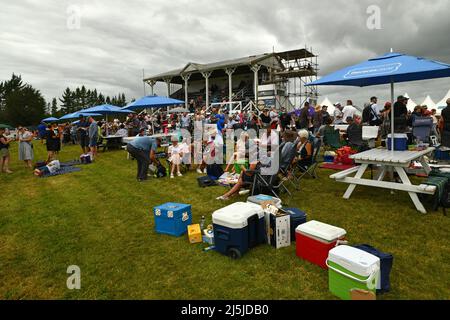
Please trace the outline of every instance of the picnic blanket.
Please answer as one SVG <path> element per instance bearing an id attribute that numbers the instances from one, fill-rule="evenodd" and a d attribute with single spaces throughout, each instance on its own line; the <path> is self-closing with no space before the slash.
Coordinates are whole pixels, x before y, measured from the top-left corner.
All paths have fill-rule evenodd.
<path id="1" fill-rule="evenodd" d="M 46 174 L 40 177 L 43 178 L 53 177 L 55 176 L 67 174 L 69 173 L 78 172 L 82 170 L 83 169 L 71 166 L 62 166 L 61 164 L 61 168 L 57 171 L 53 173 L 49 174 Z"/>

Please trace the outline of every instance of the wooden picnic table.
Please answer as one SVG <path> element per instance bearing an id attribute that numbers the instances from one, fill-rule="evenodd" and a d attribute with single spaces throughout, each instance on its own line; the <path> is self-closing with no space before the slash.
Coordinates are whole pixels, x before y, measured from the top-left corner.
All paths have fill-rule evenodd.
<path id="1" fill-rule="evenodd" d="M 384 149 L 374 149 L 350 156 L 359 166 L 329 176 L 339 182 L 351 184 L 344 195 L 344 199 L 349 199 L 357 186 L 360 185 L 395 190 L 408 192 L 412 200 L 418 211 L 425 214 L 426 210 L 418 197 L 418 194 L 428 194 L 433 195 L 436 191 L 436 187 L 427 185 L 413 185 L 407 175 L 405 168 L 408 168 L 413 161 L 417 161 L 421 163 L 427 175 L 431 172 L 431 168 L 425 160 L 424 157 L 434 151 L 434 147 L 421 151 L 392 151 Z M 381 171 L 379 175 L 372 180 L 362 178 L 370 165 L 377 165 L 381 167 Z M 402 183 L 388 182 L 383 180 L 387 173 L 392 171 L 397 172 Z M 355 176 L 351 177 L 354 173 Z"/>

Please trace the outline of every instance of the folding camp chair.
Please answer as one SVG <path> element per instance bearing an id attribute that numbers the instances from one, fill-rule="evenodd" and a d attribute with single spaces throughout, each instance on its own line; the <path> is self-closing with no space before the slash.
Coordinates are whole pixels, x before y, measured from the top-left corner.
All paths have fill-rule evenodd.
<path id="1" fill-rule="evenodd" d="M 340 133 L 339 130 L 335 130 L 333 129 L 327 128 L 324 133 L 323 142 L 324 142 L 324 146 L 332 150 L 336 150 L 340 148 L 342 145 L 340 137 Z"/>
<path id="2" fill-rule="evenodd" d="M 254 171 L 254 180 L 252 186 L 251 196 L 263 193 L 266 194 L 270 193 L 277 198 L 280 198 L 281 190 L 286 191 L 291 197 L 292 195 L 291 193 L 283 183 L 277 183 L 278 175 L 267 176 L 263 175 L 260 171 Z"/>
<path id="3" fill-rule="evenodd" d="M 318 160 L 322 145 L 322 143 L 320 139 L 315 139 L 313 147 L 314 148 L 313 152 L 312 163 L 310 166 L 306 167 L 298 165 L 297 166 L 295 171 L 294 176 L 298 184 L 299 182 L 300 184 L 300 180 L 307 175 L 314 179 L 318 179 L 317 173 L 316 171 L 319 163 Z M 299 173 L 298 177 L 297 173 Z"/>

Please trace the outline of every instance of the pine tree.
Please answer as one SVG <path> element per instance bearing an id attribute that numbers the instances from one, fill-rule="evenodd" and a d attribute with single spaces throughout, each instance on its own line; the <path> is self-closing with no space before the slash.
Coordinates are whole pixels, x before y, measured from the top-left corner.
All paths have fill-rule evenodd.
<path id="1" fill-rule="evenodd" d="M 69 89 L 71 88 L 66 88 L 66 89 L 63 94 L 62 98 L 59 99 L 61 103 L 61 112 L 65 114 L 73 113 L 74 107 L 74 99 L 73 92 Z"/>
<path id="2" fill-rule="evenodd" d="M 51 115 L 54 117 L 58 117 L 59 115 L 58 109 L 57 100 L 56 98 L 53 98 L 51 106 Z"/>

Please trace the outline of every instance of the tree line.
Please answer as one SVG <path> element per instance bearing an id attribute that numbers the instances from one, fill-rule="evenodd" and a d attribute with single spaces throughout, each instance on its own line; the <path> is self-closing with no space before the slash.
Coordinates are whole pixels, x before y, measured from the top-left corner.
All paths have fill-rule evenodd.
<path id="1" fill-rule="evenodd" d="M 105 104 L 110 104 L 121 107 L 126 106 L 127 102 L 125 94 L 121 93 L 113 97 L 107 96 L 95 89 L 87 89 L 84 85 L 73 90 L 67 88 L 59 99 L 53 97 L 52 101 L 47 103 L 40 90 L 36 89 L 30 84 L 24 83 L 21 76 L 13 74 L 10 80 L 0 82 L 0 123 L 7 124 L 15 127 L 20 125 L 27 126 L 33 126 L 38 124 L 43 119 L 51 116 L 59 118 L 61 116 L 94 106 Z"/>

